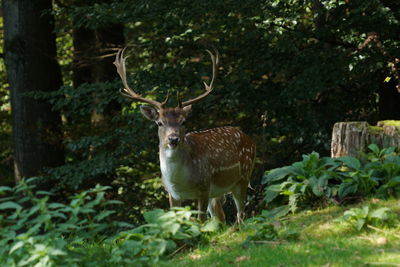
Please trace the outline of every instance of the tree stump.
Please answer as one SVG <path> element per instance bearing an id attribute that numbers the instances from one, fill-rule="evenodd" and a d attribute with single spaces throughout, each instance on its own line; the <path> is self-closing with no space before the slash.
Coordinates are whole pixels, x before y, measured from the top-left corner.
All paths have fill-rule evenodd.
<path id="1" fill-rule="evenodd" d="M 381 148 L 392 146 L 395 147 L 400 148 L 400 121 L 380 121 L 376 126 L 372 126 L 365 122 L 339 122 L 334 125 L 332 134 L 331 151 L 331 157 L 351 156 L 358 157 L 362 151 L 363 153 L 367 146 L 372 143 L 376 144 Z"/>

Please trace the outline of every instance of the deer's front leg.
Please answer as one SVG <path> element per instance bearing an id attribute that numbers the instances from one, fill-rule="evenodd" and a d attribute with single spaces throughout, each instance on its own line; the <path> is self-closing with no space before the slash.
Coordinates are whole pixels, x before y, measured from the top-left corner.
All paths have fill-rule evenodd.
<path id="1" fill-rule="evenodd" d="M 198 213 L 198 217 L 203 223 L 207 218 L 207 209 L 209 201 L 209 199 L 208 194 L 200 197 L 199 196 L 198 203 L 198 209 L 199 215 Z"/>
<path id="2" fill-rule="evenodd" d="M 173 198 L 171 194 L 169 194 L 169 203 L 171 208 L 174 207 L 180 207 L 181 205 L 182 200 L 181 202 L 181 200 L 177 200 Z"/>

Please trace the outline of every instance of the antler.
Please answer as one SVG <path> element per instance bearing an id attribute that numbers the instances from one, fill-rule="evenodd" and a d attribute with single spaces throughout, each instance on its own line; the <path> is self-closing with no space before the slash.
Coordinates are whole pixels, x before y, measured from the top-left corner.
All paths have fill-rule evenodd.
<path id="1" fill-rule="evenodd" d="M 166 104 L 168 100 L 169 95 L 168 93 L 166 98 L 163 102 L 159 102 L 154 100 L 143 97 L 132 90 L 127 83 L 126 72 L 125 62 L 128 57 L 124 57 L 124 52 L 126 48 L 121 49 L 118 51 L 114 62 L 113 63 L 116 67 L 119 75 L 122 81 L 124 88 L 120 89 L 121 94 L 134 100 L 135 100 L 149 104 L 159 109 L 162 109 Z"/>
<path id="2" fill-rule="evenodd" d="M 217 70 L 219 63 L 219 52 L 214 47 L 215 56 L 211 51 L 207 50 L 206 51 L 210 54 L 211 58 L 213 67 L 212 74 L 212 79 L 209 85 L 205 82 L 203 82 L 205 86 L 205 90 L 206 90 L 204 93 L 193 99 L 186 101 L 182 103 L 181 104 L 179 100 L 179 106 L 180 106 L 184 107 L 192 104 L 204 98 L 209 95 L 212 91 L 214 87 L 214 83 L 217 75 Z"/>

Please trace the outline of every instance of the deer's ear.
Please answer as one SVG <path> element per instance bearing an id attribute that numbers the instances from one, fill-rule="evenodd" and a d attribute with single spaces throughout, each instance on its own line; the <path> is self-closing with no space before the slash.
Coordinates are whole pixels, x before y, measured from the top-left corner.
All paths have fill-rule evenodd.
<path id="1" fill-rule="evenodd" d="M 191 111 L 192 105 L 188 105 L 188 106 L 183 107 L 183 111 L 184 111 L 187 116 L 190 111 Z"/>
<path id="2" fill-rule="evenodd" d="M 140 108 L 142 115 L 146 118 L 152 121 L 154 121 L 158 120 L 159 116 L 159 114 L 157 110 L 154 107 L 146 105 L 141 105 Z"/>

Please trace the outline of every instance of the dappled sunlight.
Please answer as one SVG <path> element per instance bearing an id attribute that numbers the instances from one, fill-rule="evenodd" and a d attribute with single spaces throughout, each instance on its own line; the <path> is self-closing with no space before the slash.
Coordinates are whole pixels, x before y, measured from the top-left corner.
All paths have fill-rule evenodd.
<path id="1" fill-rule="evenodd" d="M 383 266 L 381 265 L 392 266 L 400 266 L 400 251 L 397 249 L 376 249 L 376 253 L 372 254 L 373 255 L 368 255 L 363 259 L 365 264 L 368 265 L 376 265 Z"/>
<path id="2" fill-rule="evenodd" d="M 353 207 L 361 207 L 367 205 L 374 205 L 374 207 L 389 207 L 398 212 L 398 201 L 377 201 L 368 200 L 367 202 L 345 207 L 336 206 L 314 211 L 307 211 L 286 217 L 282 222 L 287 227 L 298 230 L 300 235 L 298 241 L 280 240 L 271 241 L 263 240 L 252 242 L 245 242 L 249 236 L 255 234 L 254 229 L 243 229 L 239 231 L 229 228 L 222 233 L 210 239 L 210 245 L 203 246 L 179 257 L 178 261 L 172 260 L 172 263 L 182 267 L 188 264 L 194 266 L 224 266 L 228 264 L 237 264 L 245 266 L 276 266 L 281 265 L 290 266 L 306 264 L 308 266 L 354 266 L 388 264 L 400 264 L 400 237 L 400 230 L 398 226 L 391 228 L 367 228 L 360 233 L 340 219 L 345 211 Z"/>

